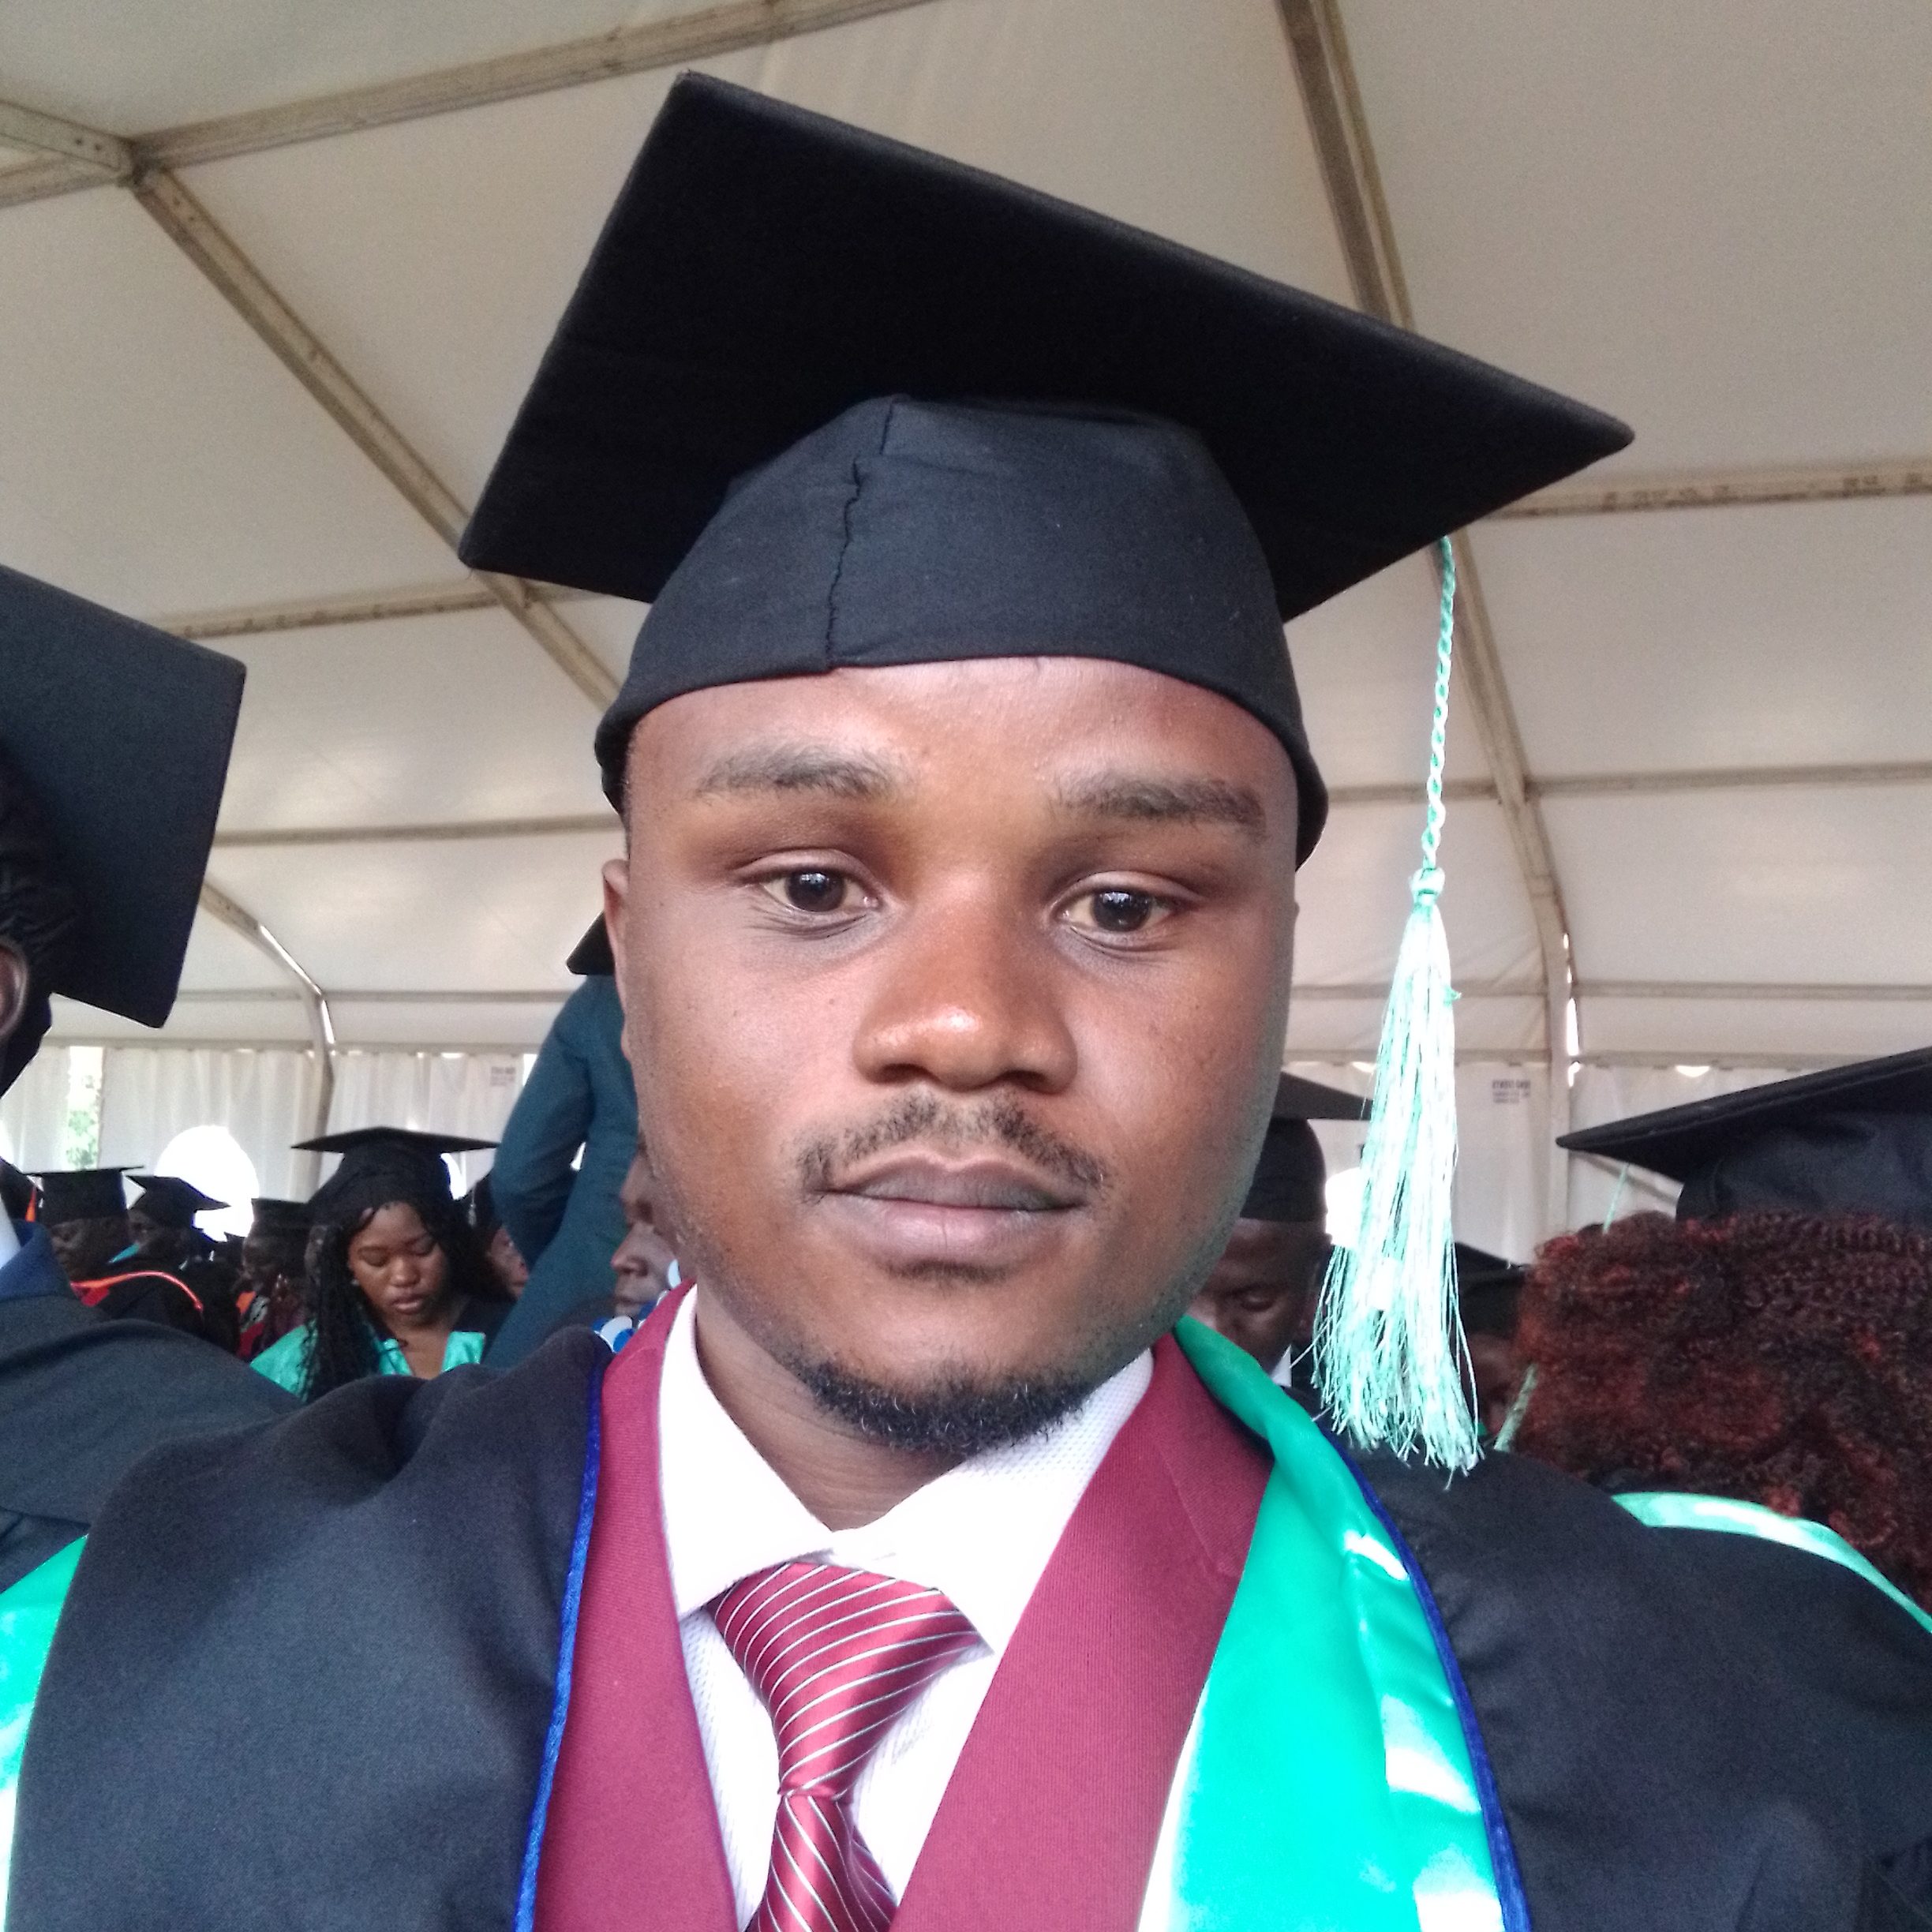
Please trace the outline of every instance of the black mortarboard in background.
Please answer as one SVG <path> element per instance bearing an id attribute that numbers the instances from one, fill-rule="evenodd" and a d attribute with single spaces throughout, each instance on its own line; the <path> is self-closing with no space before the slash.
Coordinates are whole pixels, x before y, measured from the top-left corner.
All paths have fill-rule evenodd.
<path id="1" fill-rule="evenodd" d="M 1509 1336 L 1515 1334 L 1522 1287 L 1528 1272 L 1526 1267 L 1458 1241 L 1454 1243 L 1458 1312 L 1464 1331 Z"/>
<path id="2" fill-rule="evenodd" d="M 579 977 L 613 976 L 616 972 L 615 960 L 605 922 L 601 914 L 567 957 L 567 969 Z"/>
<path id="3" fill-rule="evenodd" d="M 1265 1221 L 1324 1223 L 1326 1220 L 1326 1166 L 1320 1145 L 1309 1122 L 1312 1120 L 1361 1120 L 1368 1104 L 1364 1098 L 1284 1073 L 1279 1078 L 1276 1095 L 1256 1170 L 1241 1211 L 1241 1218 Z"/>
<path id="4" fill-rule="evenodd" d="M 253 1216 L 249 1235 L 298 1236 L 305 1234 L 314 1220 L 309 1203 L 271 1197 L 254 1197 L 251 1202 Z"/>
<path id="5" fill-rule="evenodd" d="M 435 1212 L 451 1208 L 454 1199 L 444 1155 L 488 1149 L 496 1144 L 489 1140 L 391 1127 L 380 1126 L 342 1131 L 294 1144 L 297 1151 L 339 1154 L 343 1157 L 335 1172 L 320 1186 L 309 1203 L 313 1222 L 350 1223 L 388 1204 L 405 1202 Z"/>
<path id="6" fill-rule="evenodd" d="M 1623 446 L 1629 432 L 1609 417 L 1411 335 L 1030 189 L 706 77 L 683 76 L 672 88 L 545 355 L 461 545 L 470 565 L 653 602 L 625 682 L 597 736 L 607 791 L 617 798 L 631 725 L 657 703 L 694 689 L 835 668 L 1043 653 L 1118 659 L 1206 687 L 1243 706 L 1277 733 L 1297 769 L 1304 855 L 1319 834 L 1327 800 L 1306 742 L 1280 624 L 1442 535 Z"/>
<path id="7" fill-rule="evenodd" d="M 1932 1230 L 1932 1049 L 1923 1049 L 1767 1084 L 1568 1134 L 1558 1143 L 1565 1148 L 1629 1163 L 1683 1182 L 1676 1211 L 1679 1219 L 1711 1220 L 1745 1211 L 1777 1211 L 1823 1215 L 1870 1215 L 1911 1226 Z"/>
<path id="8" fill-rule="evenodd" d="M 0 1211 L 13 1221 L 24 1221 L 28 1217 L 33 1202 L 34 1188 L 31 1178 L 0 1157 Z"/>
<path id="9" fill-rule="evenodd" d="M 71 1170 L 41 1170 L 37 1175 L 40 1196 L 39 1220 L 51 1225 L 66 1222 L 117 1217 L 126 1212 L 126 1200 L 122 1178 L 126 1169 L 113 1167 Z"/>
<path id="10" fill-rule="evenodd" d="M 210 1196 L 178 1177 L 136 1174 L 130 1177 L 134 1185 L 141 1190 L 133 1205 L 159 1225 L 177 1229 L 193 1229 L 197 1213 L 226 1208 L 229 1204 Z"/>
<path id="11" fill-rule="evenodd" d="M 175 996 L 222 796 L 245 673 L 242 664 L 0 567 L 0 749 L 36 801 L 86 918 L 69 963 L 48 990 L 154 1027 L 166 1020 Z"/>

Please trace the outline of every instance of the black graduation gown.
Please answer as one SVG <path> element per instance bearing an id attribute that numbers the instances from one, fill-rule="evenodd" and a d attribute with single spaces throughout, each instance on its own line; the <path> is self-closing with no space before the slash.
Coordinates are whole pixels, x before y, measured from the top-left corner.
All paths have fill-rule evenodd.
<path id="1" fill-rule="evenodd" d="M 0 1590 L 8 1587 L 88 1528 L 111 1488 L 141 1456 L 160 1443 L 282 1417 L 297 1406 L 291 1397 L 203 1342 L 148 1320 L 111 1320 L 76 1298 L 47 1250 L 42 1233 L 7 1267 L 9 1292 L 0 1297 Z"/>
<path id="2" fill-rule="evenodd" d="M 215 1446 L 181 1444 L 149 1458 L 101 1513 L 51 1651 L 21 1777 L 9 1932 L 133 1932 L 192 1920 L 227 1932 L 509 1930 L 553 1694 L 564 1597 L 601 1342 L 581 1332 L 560 1336 L 513 1372 L 459 1369 L 427 1383 L 380 1378 L 342 1389 L 284 1424 Z M 1382 1458 L 1368 1473 L 1428 1577 L 1477 1713 L 1538 1932 L 1852 1932 L 1912 1923 L 1880 1889 L 1834 1716 L 1785 1694 L 1773 1653 L 1679 1559 L 1681 1545 L 1556 1472 L 1502 1456 L 1457 1483 Z M 271 1873 L 247 1819 L 250 1798 L 276 1793 Z M 637 1834 L 610 1855 L 649 1861 L 651 1795 L 637 1794 Z"/>

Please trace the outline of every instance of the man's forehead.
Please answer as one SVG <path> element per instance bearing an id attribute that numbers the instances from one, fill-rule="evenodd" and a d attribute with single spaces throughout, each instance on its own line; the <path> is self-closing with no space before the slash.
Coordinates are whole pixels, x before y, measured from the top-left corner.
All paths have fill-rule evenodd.
<path id="1" fill-rule="evenodd" d="M 654 789 L 699 798 L 777 792 L 882 801 L 991 773 L 993 759 L 1009 785 L 1029 784 L 1065 811 L 1133 818 L 1218 822 L 1256 834 L 1294 824 L 1295 775 L 1278 739 L 1242 708 L 1197 686 L 1107 660 L 1013 658 L 884 667 L 844 667 L 821 675 L 723 685 L 676 698 L 640 721 L 632 742 L 631 781 L 648 773 Z"/>

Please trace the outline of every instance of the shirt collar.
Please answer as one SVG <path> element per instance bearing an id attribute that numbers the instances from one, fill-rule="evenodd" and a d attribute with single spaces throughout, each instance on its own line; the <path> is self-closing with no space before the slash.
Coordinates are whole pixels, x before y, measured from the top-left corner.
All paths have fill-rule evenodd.
<path id="1" fill-rule="evenodd" d="M 938 1588 L 968 1619 L 996 1656 L 1002 1653 L 1080 1496 L 1151 1379 L 1151 1357 L 1144 1353 L 1046 1432 L 970 1459 L 925 1485 L 874 1522 L 836 1533 L 823 1524 L 796 1497 L 717 1401 L 699 1365 L 695 1342 L 695 1291 L 677 1311 L 666 1346 L 659 1409 L 662 1500 L 673 1596 L 680 1619 L 695 1615 L 735 1582 L 771 1565 L 803 1558 L 827 1560 Z"/>
<path id="2" fill-rule="evenodd" d="M 13 1222 L 20 1245 L 19 1252 L 0 1266 L 0 1301 L 72 1293 L 69 1282 L 54 1259 L 46 1230 L 37 1224 Z"/>

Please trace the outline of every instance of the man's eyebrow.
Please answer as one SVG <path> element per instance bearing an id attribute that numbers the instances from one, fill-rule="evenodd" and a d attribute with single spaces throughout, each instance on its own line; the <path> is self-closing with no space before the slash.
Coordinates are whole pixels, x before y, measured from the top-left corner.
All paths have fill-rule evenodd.
<path id="1" fill-rule="evenodd" d="M 707 767 L 695 787 L 695 796 L 761 792 L 805 792 L 856 800 L 879 799 L 903 788 L 904 775 L 893 763 L 871 755 L 801 743 L 753 746 L 724 754 Z"/>
<path id="2" fill-rule="evenodd" d="M 1226 826 L 1258 838 L 1266 833 L 1267 817 L 1259 796 L 1247 787 L 1215 778 L 1175 778 L 1123 773 L 1104 773 L 1069 781 L 1059 788 L 1058 802 L 1062 809 L 1086 815 L 1151 823 Z"/>

